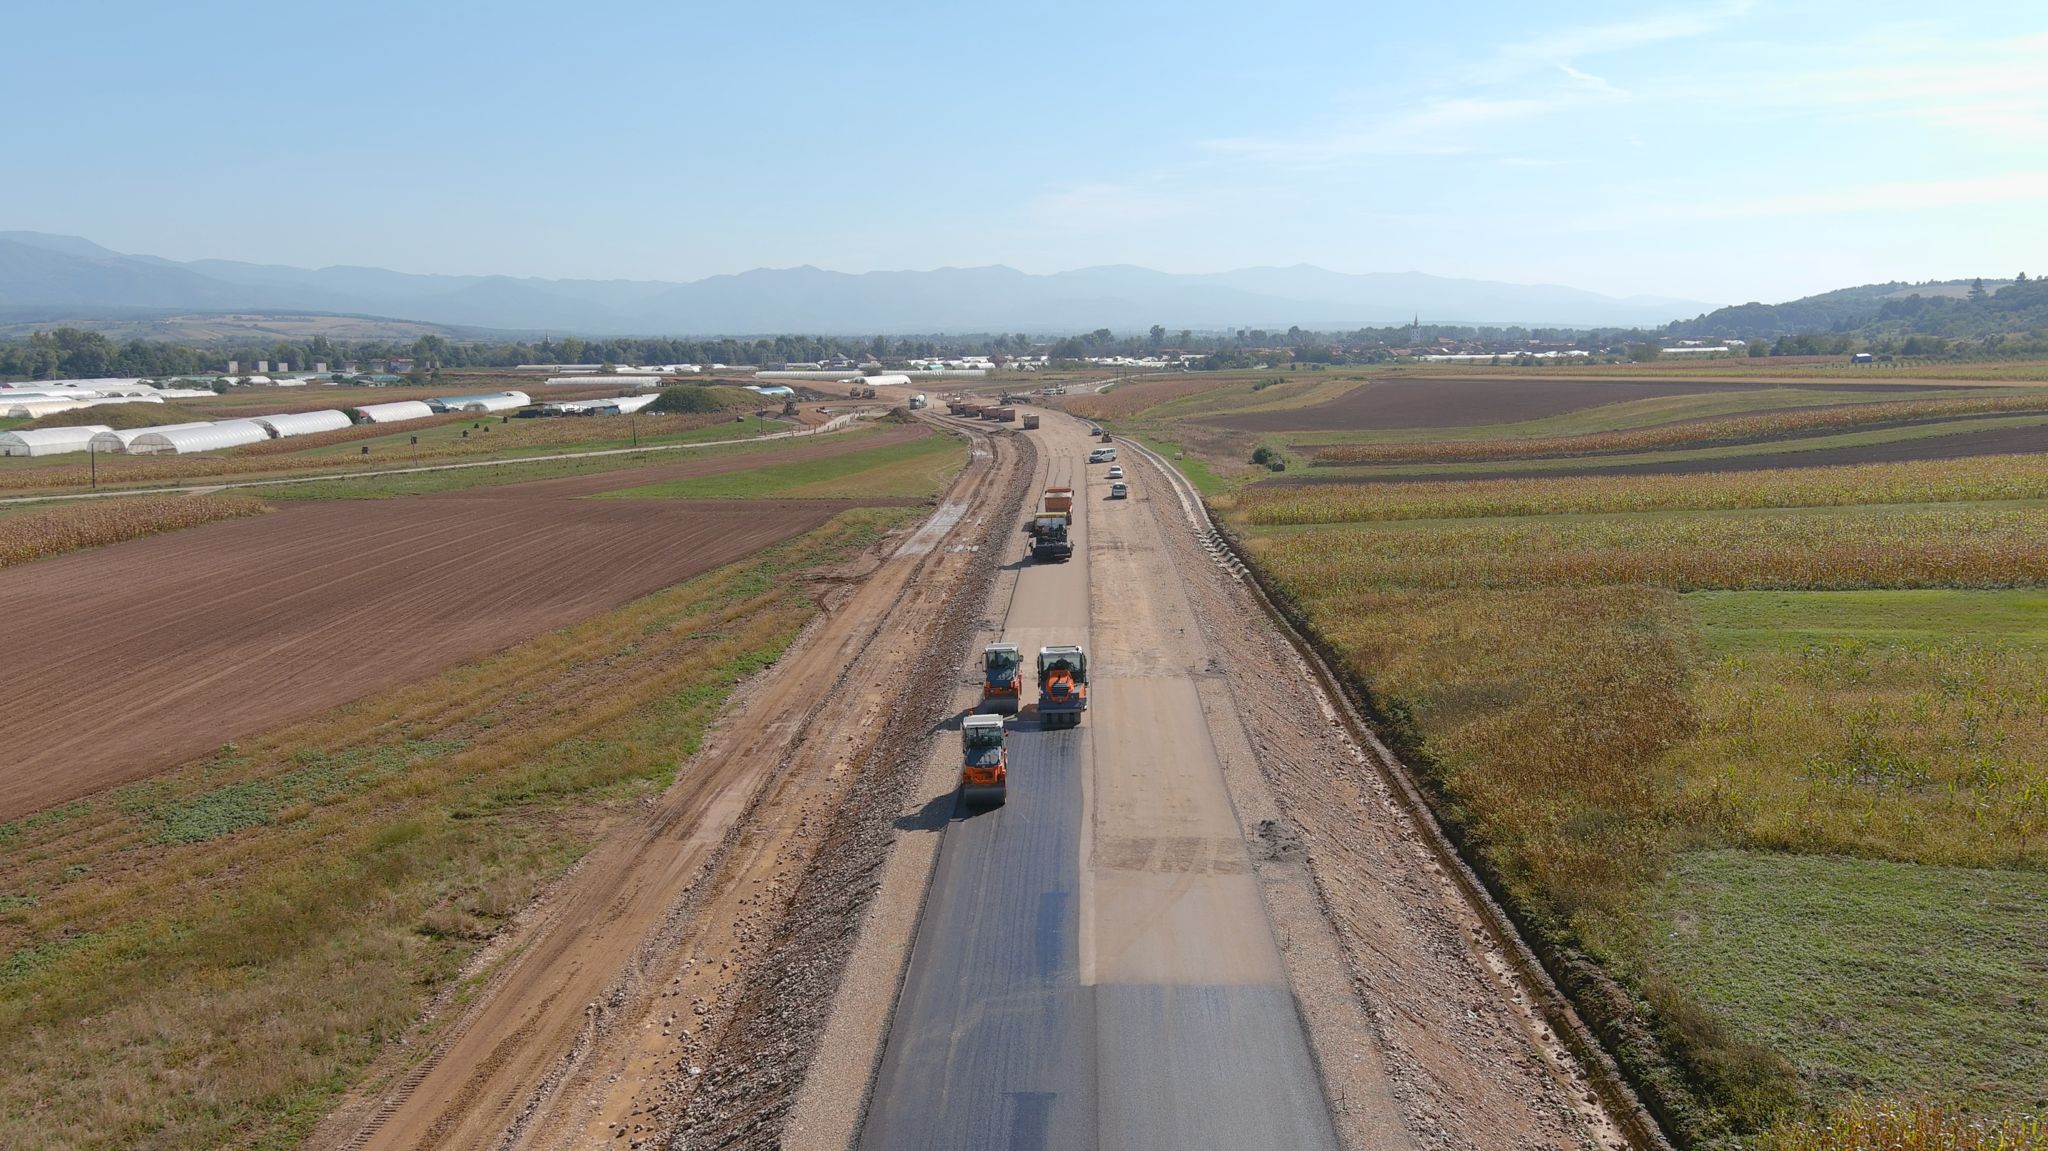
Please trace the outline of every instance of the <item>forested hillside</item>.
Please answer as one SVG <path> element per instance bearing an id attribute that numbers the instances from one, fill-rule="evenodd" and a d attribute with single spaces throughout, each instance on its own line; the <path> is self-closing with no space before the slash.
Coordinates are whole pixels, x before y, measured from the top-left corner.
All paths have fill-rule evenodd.
<path id="1" fill-rule="evenodd" d="M 1700 339 L 1733 338 L 1764 342 L 1822 336 L 1845 337 L 1854 345 L 1915 354 L 1955 351 L 2011 353 L 2048 350 L 2048 283 L 2022 274 L 2013 281 L 1961 281 L 1920 284 L 1889 283 L 1848 288 L 1774 305 L 1751 303 L 1722 309 L 1668 326 L 1669 335 Z"/>

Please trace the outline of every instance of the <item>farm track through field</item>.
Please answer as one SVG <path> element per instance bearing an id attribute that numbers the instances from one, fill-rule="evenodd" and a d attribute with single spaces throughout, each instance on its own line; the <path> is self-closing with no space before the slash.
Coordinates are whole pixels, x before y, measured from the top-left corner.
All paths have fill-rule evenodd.
<path id="1" fill-rule="evenodd" d="M 817 526 L 847 505 L 840 501 L 746 501 L 578 500 L 574 496 L 661 479 L 712 474 L 875 446 L 871 438 L 484 489 L 446 497 L 296 504 L 272 513 L 22 565 L 0 572 L 0 601 L 10 605 L 9 646 L 18 656 L 0 729 L 10 759 L 0 777 L 0 820 L 139 779 L 223 745 L 440 671 L 637 598 Z"/>

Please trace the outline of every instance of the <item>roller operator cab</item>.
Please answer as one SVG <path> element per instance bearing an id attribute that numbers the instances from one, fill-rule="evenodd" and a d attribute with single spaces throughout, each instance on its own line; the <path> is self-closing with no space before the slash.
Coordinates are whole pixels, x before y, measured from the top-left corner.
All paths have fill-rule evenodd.
<path id="1" fill-rule="evenodd" d="M 977 714 L 965 718 L 962 729 L 963 758 L 959 799 L 966 804 L 1000 804 L 1006 800 L 1007 768 L 1005 720 L 1000 716 Z"/>
<path id="2" fill-rule="evenodd" d="M 1037 660 L 1039 695 L 1037 708 L 1040 720 L 1048 728 L 1077 727 L 1088 704 L 1086 655 L 1078 645 L 1055 645 L 1041 648 Z"/>
<path id="3" fill-rule="evenodd" d="M 1021 698 L 1021 653 L 1017 645 L 1008 643 L 989 644 L 984 650 L 984 675 L 980 711 L 993 714 L 1014 715 L 1019 711 Z"/>

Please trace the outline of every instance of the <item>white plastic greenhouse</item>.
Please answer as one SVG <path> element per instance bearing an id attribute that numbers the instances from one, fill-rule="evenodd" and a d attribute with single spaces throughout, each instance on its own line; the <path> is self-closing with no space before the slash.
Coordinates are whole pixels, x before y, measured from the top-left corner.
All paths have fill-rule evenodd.
<path id="1" fill-rule="evenodd" d="M 128 446 L 128 453 L 136 455 L 161 454 L 186 454 L 219 450 L 266 441 L 271 438 L 270 431 L 257 421 L 242 419 L 187 427 L 155 430 L 136 437 Z"/>
<path id="2" fill-rule="evenodd" d="M 0 456 L 42 456 L 85 451 L 94 436 L 110 430 L 103 424 L 73 427 L 23 430 L 0 433 Z"/>
<path id="3" fill-rule="evenodd" d="M 112 429 L 103 431 L 93 436 L 89 444 L 89 450 L 98 453 L 126 453 L 137 438 L 147 433 L 151 433 L 210 426 L 209 422 L 198 422 L 125 429 Z"/>
<path id="4" fill-rule="evenodd" d="M 321 410 L 309 412 L 287 413 L 251 417 L 255 422 L 264 426 L 273 437 L 281 438 L 344 429 L 354 425 L 346 413 L 338 410 Z"/>
<path id="5" fill-rule="evenodd" d="M 16 402 L 5 406 L 0 412 L 0 417 L 11 419 L 34 419 L 49 415 L 88 407 L 87 401 L 71 399 L 34 399 Z"/>
<path id="6" fill-rule="evenodd" d="M 381 424 L 401 422 L 427 418 L 437 413 L 426 403 L 419 401 L 399 401 L 366 405 L 352 409 L 362 422 Z"/>
<path id="7" fill-rule="evenodd" d="M 445 412 L 459 412 L 480 413 L 504 411 L 530 406 L 533 402 L 530 396 L 524 391 L 508 391 L 447 397 L 434 400 L 429 402 Z"/>

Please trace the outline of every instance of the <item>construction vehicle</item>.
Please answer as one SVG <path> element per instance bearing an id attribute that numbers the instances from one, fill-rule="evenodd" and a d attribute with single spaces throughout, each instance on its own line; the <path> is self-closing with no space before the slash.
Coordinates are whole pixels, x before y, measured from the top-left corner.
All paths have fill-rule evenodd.
<path id="1" fill-rule="evenodd" d="M 984 647 L 984 675 L 982 689 L 982 700 L 978 710 L 986 713 L 1016 715 L 1021 706 L 1021 652 L 1015 643 L 996 643 Z"/>
<path id="2" fill-rule="evenodd" d="M 1030 553 L 1035 562 L 1063 562 L 1071 558 L 1073 549 L 1068 532 L 1069 523 L 1067 514 L 1039 513 L 1022 530 L 1031 538 Z"/>
<path id="3" fill-rule="evenodd" d="M 962 804 L 1002 804 L 1006 798 L 1007 765 L 1005 720 L 1000 716 L 977 714 L 966 717 L 962 726 L 963 761 L 959 795 Z"/>
<path id="4" fill-rule="evenodd" d="M 911 396 L 908 405 L 911 410 L 917 410 L 925 408 L 928 402 L 926 395 L 920 393 Z"/>
<path id="5" fill-rule="evenodd" d="M 1055 515 L 1070 521 L 1074 499 L 1074 489 L 1069 486 L 1055 485 L 1044 489 L 1038 514 L 1043 515 Z"/>
<path id="6" fill-rule="evenodd" d="M 1039 692 L 1038 713 L 1041 723 L 1048 728 L 1077 727 L 1087 706 L 1087 668 L 1085 652 L 1077 645 L 1042 646 L 1037 658 Z"/>
<path id="7" fill-rule="evenodd" d="M 1114 443 L 1114 439 L 1113 435 L 1106 431 L 1100 433 L 1099 442 L 1106 444 Z"/>
<path id="8" fill-rule="evenodd" d="M 1022 425 L 1025 430 L 1037 430 L 1040 426 L 1040 417 L 1037 415 L 1024 415 L 1022 421 Z"/>

